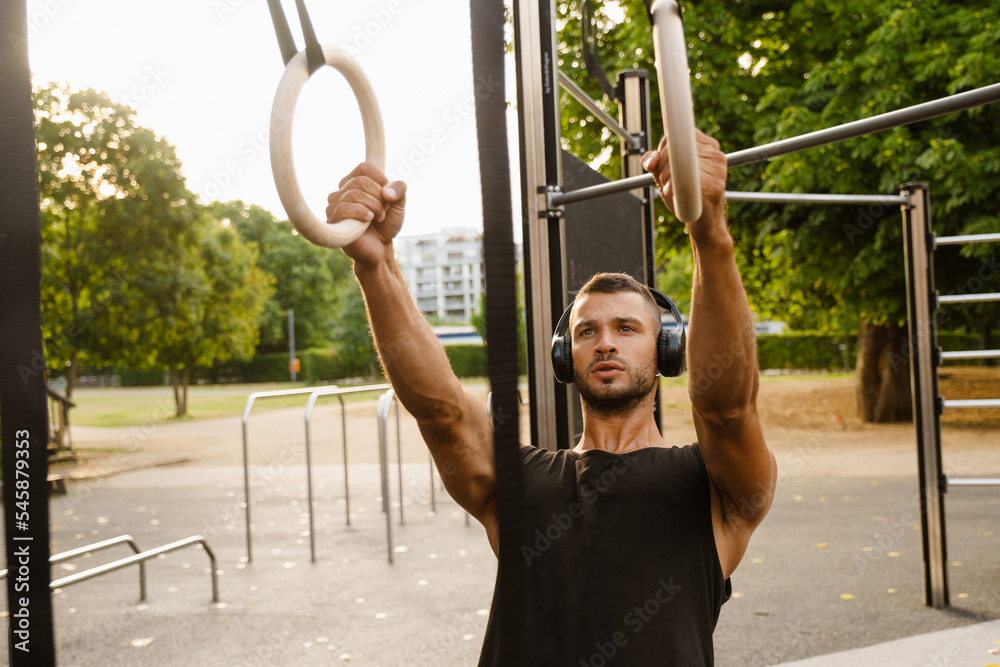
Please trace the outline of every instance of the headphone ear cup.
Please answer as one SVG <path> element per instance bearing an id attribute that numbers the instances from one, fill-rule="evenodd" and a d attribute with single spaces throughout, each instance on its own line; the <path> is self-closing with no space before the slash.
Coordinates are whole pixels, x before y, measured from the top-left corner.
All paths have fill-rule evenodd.
<path id="1" fill-rule="evenodd" d="M 551 357 L 553 373 L 557 381 L 566 384 L 573 384 L 573 378 L 572 345 L 570 336 L 557 336 L 553 336 L 551 350 Z"/>
<path id="2" fill-rule="evenodd" d="M 658 338 L 657 353 L 658 368 L 662 376 L 669 377 L 677 377 L 683 373 L 685 360 L 685 341 L 682 331 L 670 331 L 662 328 Z"/>
<path id="3" fill-rule="evenodd" d="M 572 342 L 570 336 L 565 336 L 562 338 L 563 352 L 563 366 L 562 370 L 563 374 L 563 382 L 566 384 L 572 384 L 574 381 L 574 376 L 572 350 Z"/>

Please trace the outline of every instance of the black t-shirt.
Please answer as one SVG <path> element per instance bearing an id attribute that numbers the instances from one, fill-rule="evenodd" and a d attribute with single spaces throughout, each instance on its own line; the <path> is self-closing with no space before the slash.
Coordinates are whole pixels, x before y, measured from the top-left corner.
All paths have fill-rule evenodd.
<path id="1" fill-rule="evenodd" d="M 721 607 L 731 594 L 730 580 L 723 578 L 713 532 L 708 474 L 697 444 L 684 447 L 649 448 L 618 455 L 594 449 L 580 454 L 571 450 L 550 451 L 534 447 L 521 447 L 525 500 L 526 541 L 520 548 L 526 579 L 525 655 L 529 665 L 580 667 L 666 665 L 697 666 L 714 664 L 712 636 Z M 504 566 L 501 562 L 479 667 L 502 665 L 499 619 Z"/>

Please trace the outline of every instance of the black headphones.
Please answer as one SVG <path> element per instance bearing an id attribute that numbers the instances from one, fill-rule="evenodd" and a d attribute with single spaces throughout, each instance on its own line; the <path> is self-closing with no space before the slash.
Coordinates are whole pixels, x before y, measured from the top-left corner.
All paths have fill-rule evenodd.
<path id="1" fill-rule="evenodd" d="M 654 289 L 649 290 L 659 307 L 672 313 L 677 324 L 677 328 L 669 330 L 665 328 L 660 331 L 657 343 L 657 363 L 660 374 L 666 377 L 675 377 L 684 373 L 686 337 L 681 313 L 675 303 L 663 293 Z M 551 345 L 551 357 L 554 376 L 560 383 L 573 384 L 572 338 L 570 334 L 564 334 L 563 330 L 573 309 L 574 300 L 565 310 L 556 326 Z"/>

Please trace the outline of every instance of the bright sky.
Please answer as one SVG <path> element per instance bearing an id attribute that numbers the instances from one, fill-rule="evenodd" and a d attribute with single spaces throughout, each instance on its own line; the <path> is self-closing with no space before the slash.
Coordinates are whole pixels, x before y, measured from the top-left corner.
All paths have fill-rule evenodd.
<path id="1" fill-rule="evenodd" d="M 272 179 L 268 149 L 268 128 L 273 96 L 284 67 L 265 0 L 28 0 L 29 56 L 34 81 L 65 81 L 75 88 L 93 87 L 138 109 L 138 123 L 151 128 L 177 148 L 189 186 L 203 201 L 240 199 L 261 205 L 286 219 Z M 320 43 L 344 47 L 359 61 L 372 83 L 382 111 L 386 136 L 386 165 L 390 178 L 403 178 L 410 185 L 404 234 L 431 232 L 445 226 L 482 227 L 472 74 L 468 0 L 354 0 L 350 2 L 306 1 Z M 321 219 L 327 195 L 365 155 L 360 113 L 348 83 L 333 68 L 322 68 L 306 84 L 299 99 L 293 133 L 295 164 L 303 194 Z M 299 49 L 304 46 L 293 0 L 282 1 Z M 513 78 L 509 70 L 507 98 L 514 97 Z"/>

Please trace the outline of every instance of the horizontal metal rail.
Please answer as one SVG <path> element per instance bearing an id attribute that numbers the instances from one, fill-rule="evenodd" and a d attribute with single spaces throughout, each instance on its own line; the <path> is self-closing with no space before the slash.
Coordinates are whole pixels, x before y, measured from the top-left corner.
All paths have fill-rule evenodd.
<path id="1" fill-rule="evenodd" d="M 898 195 L 865 195 L 831 194 L 789 193 L 725 191 L 726 201 L 741 202 L 788 203 L 846 205 L 861 205 L 870 204 L 893 205 L 902 205 L 908 203 L 908 198 Z"/>
<path id="2" fill-rule="evenodd" d="M 1000 101 L 1000 83 L 988 86 L 905 108 L 790 138 L 727 154 L 727 161 L 730 168 L 767 160 L 777 157 L 869 134 Z M 599 185 L 587 187 L 565 193 L 555 193 L 549 199 L 549 206 L 558 206 L 616 193 L 655 185 L 652 175 L 645 174 Z"/>
<path id="3" fill-rule="evenodd" d="M 938 303 L 942 304 L 965 303 L 987 302 L 994 301 L 1000 301 L 1000 293 L 984 293 L 982 294 L 968 294 L 946 295 L 937 295 Z"/>
<path id="4" fill-rule="evenodd" d="M 952 236 L 936 237 L 934 240 L 934 246 L 965 244 L 991 242 L 995 242 L 1000 241 L 1000 233 L 992 233 L 988 234 L 965 235 L 957 236 Z"/>
<path id="5" fill-rule="evenodd" d="M 137 564 L 166 553 L 197 544 L 201 545 L 209 557 L 211 566 L 213 601 L 219 603 L 216 559 L 214 554 L 201 534 L 190 537 L 118 560 L 61 578 L 50 583 L 50 589 L 60 588 L 89 579 L 133 565 Z"/>
<path id="6" fill-rule="evenodd" d="M 61 562 L 125 543 L 129 545 L 136 554 L 142 552 L 130 535 L 122 535 L 112 538 L 57 554 L 52 555 L 49 560 L 50 564 Z M 144 601 L 146 597 L 145 568 L 143 563 L 139 563 L 140 601 Z M 0 571 L 0 580 L 5 579 L 9 571 L 4 569 Z"/>
<path id="7" fill-rule="evenodd" d="M 631 150 L 639 150 L 641 146 L 638 140 L 626 130 L 609 114 L 603 109 L 583 90 L 571 79 L 560 70 L 557 76 L 561 87 L 589 111 L 593 114 L 610 130 L 624 141 Z"/>
<path id="8" fill-rule="evenodd" d="M 943 404 L 945 408 L 1000 408 L 1000 399 L 967 399 L 963 400 L 944 400 Z"/>
<path id="9" fill-rule="evenodd" d="M 259 392 L 255 392 L 248 395 L 242 417 L 242 433 L 244 480 L 245 516 L 247 552 L 247 562 L 252 561 L 252 532 L 251 509 L 251 491 L 249 473 L 248 426 L 248 420 L 253 406 L 257 399 L 297 395 L 311 394 L 321 388 L 313 387 L 300 388 Z M 336 388 L 335 384 L 323 388 Z"/>
<path id="10" fill-rule="evenodd" d="M 974 350 L 970 351 L 945 351 L 940 353 L 941 360 L 959 360 L 972 359 L 995 358 L 1000 358 L 1000 350 Z"/>
<path id="11" fill-rule="evenodd" d="M 987 487 L 1000 486 L 1000 478 L 948 478 L 947 483 L 948 487 Z"/>

